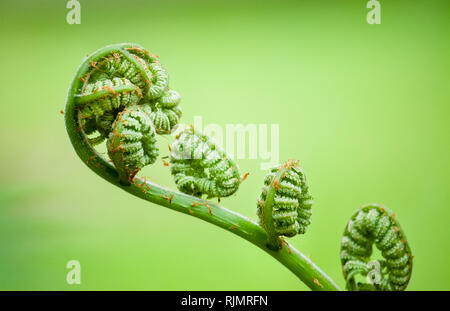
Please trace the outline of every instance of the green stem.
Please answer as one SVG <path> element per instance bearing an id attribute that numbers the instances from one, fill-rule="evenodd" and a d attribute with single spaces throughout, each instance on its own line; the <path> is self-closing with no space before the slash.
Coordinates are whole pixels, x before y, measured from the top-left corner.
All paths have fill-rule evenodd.
<path id="1" fill-rule="evenodd" d="M 259 225 L 246 217 L 220 206 L 198 198 L 186 195 L 138 178 L 130 185 L 122 185 L 119 181 L 118 174 L 114 167 L 104 159 L 104 157 L 91 147 L 83 130 L 79 128 L 78 111 L 75 104 L 74 99 L 81 86 L 80 77 L 87 72 L 90 60 L 100 57 L 98 53 L 86 59 L 79 68 L 69 91 L 65 112 L 65 122 L 67 131 L 76 152 L 83 162 L 92 170 L 104 179 L 116 186 L 138 197 L 148 201 L 201 219 L 231 232 L 249 241 L 269 254 L 285 266 L 309 287 L 313 290 L 341 290 L 333 281 L 308 258 L 285 241 L 283 248 L 279 250 L 272 250 L 267 247 L 267 234 Z M 105 49 L 100 52 L 105 53 Z"/>

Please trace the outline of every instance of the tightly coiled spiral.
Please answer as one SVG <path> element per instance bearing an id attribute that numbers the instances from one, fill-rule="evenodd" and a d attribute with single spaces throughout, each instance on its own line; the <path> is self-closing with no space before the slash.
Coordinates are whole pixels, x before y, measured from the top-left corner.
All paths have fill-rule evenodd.
<path id="1" fill-rule="evenodd" d="M 341 260 L 343 267 L 343 273 L 349 290 L 404 290 L 407 286 L 411 276 L 413 257 L 405 235 L 393 213 L 385 207 L 375 204 L 369 204 L 362 207 L 353 214 L 348 223 L 343 236 L 341 244 Z M 380 250 L 383 260 L 369 260 L 372 254 L 373 244 Z M 358 275 L 367 278 L 366 282 L 362 282 L 355 280 Z"/>
<path id="2" fill-rule="evenodd" d="M 167 71 L 158 60 L 156 55 L 151 55 L 148 51 L 136 44 L 118 44 L 105 47 L 90 55 L 80 67 L 86 66 L 85 75 L 78 77 L 83 83 L 73 98 L 78 111 L 80 127 L 88 135 L 92 135 L 89 139 L 91 145 L 96 145 L 108 138 L 107 145 L 108 153 L 118 172 L 122 182 L 130 182 L 139 170 L 146 165 L 154 163 L 158 154 L 156 143 L 155 134 L 170 134 L 177 126 L 182 113 L 179 107 L 181 96 L 176 91 L 169 89 L 169 77 Z M 95 133 L 99 133 L 96 137 L 92 137 Z"/>
<path id="3" fill-rule="evenodd" d="M 159 98 L 155 100 L 146 103 L 151 107 L 152 111 L 150 116 L 155 126 L 156 130 L 158 134 L 168 134 L 172 132 L 176 127 L 182 114 L 181 108 L 178 105 L 181 100 L 181 95 L 177 92 L 172 90 L 168 90 Z"/>
<path id="4" fill-rule="evenodd" d="M 156 57 L 149 56 L 147 53 L 134 49 L 130 49 L 121 53 L 114 53 L 111 57 L 107 57 L 94 72 L 94 76 L 102 78 L 106 76 L 114 76 L 118 75 L 126 78 L 143 90 L 144 103 L 152 107 L 151 118 L 158 134 L 170 134 L 176 127 L 181 116 L 181 109 L 178 107 L 181 97 L 177 92 L 169 89 L 169 77 L 166 69 L 157 61 Z"/>
<path id="5" fill-rule="evenodd" d="M 305 175 L 302 169 L 298 166 L 298 161 L 291 160 L 283 164 L 272 168 L 265 178 L 263 190 L 257 203 L 257 214 L 261 225 L 267 233 L 269 241 L 268 245 L 276 248 L 280 248 L 279 236 L 293 237 L 297 234 L 304 234 L 311 221 L 313 199 L 309 192 L 309 189 Z"/>
<path id="6" fill-rule="evenodd" d="M 229 196 L 236 192 L 241 182 L 237 164 L 227 156 L 225 152 L 219 147 L 208 137 L 196 131 L 192 127 L 186 129 L 179 134 L 171 147 L 171 153 L 170 157 L 171 167 L 171 171 L 178 188 L 181 192 L 199 197 L 206 194 L 208 198 L 217 197 L 224 197 Z"/>
<path id="7" fill-rule="evenodd" d="M 107 142 L 108 154 L 115 165 L 121 179 L 131 181 L 139 170 L 145 166 L 155 162 L 159 153 L 156 144 L 156 133 L 153 124 L 150 119 L 147 106 L 137 106 L 126 107 L 124 111 L 119 112 L 113 124 L 113 129 Z"/>

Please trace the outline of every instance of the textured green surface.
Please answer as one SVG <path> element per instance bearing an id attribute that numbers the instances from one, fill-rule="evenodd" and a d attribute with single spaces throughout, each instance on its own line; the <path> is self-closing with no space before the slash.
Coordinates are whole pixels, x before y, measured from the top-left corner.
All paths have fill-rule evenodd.
<path id="1" fill-rule="evenodd" d="M 113 122 L 112 135 L 110 135 L 106 144 L 108 151 L 109 159 L 113 162 L 116 169 L 119 173 L 121 180 L 126 184 L 132 181 L 138 172 L 145 166 L 155 163 L 159 154 L 159 150 L 157 145 L 156 132 L 152 122 L 144 106 L 135 105 L 129 107 L 123 111 L 118 113 L 117 119 Z"/>
<path id="2" fill-rule="evenodd" d="M 305 234 L 308 226 L 311 222 L 313 199 L 309 192 L 306 176 L 296 160 L 289 160 L 270 169 L 269 173 L 265 176 L 261 194 L 257 202 L 257 213 L 260 225 L 262 226 L 269 236 L 268 244 L 276 248 L 280 246 L 279 236 L 293 237 L 298 234 Z"/>
<path id="3" fill-rule="evenodd" d="M 195 219 L 137 199 L 98 178 L 76 156 L 67 137 L 61 115 L 71 78 L 83 56 L 111 42 L 138 42 L 161 56 L 161 60 L 170 70 L 172 83 L 183 96 L 184 123 L 192 123 L 194 115 L 202 115 L 204 123 L 280 123 L 280 160 L 296 157 L 306 171 L 315 201 L 312 222 L 306 235 L 290 239 L 293 245 L 308 255 L 341 286 L 345 287 L 339 256 L 342 229 L 354 211 L 365 202 L 385 203 L 398 215 L 415 257 L 413 274 L 408 289 L 450 289 L 450 251 L 442 245 L 450 236 L 450 229 L 447 224 L 450 214 L 449 114 L 449 1 L 391 1 L 382 3 L 382 25 L 368 25 L 365 21 L 365 2 L 295 1 L 222 2 L 140 1 L 115 2 L 90 0 L 82 2 L 82 25 L 66 25 L 65 1 L 4 1 L 0 3 L 2 47 L 0 51 L 3 119 L 0 125 L 0 169 L 1 173 L 0 202 L 0 289 L 245 289 L 290 290 L 307 289 L 288 270 L 255 247 L 225 231 Z M 260 160 L 237 160 L 242 172 L 252 172 L 235 196 L 222 200 L 224 205 L 256 220 L 255 205 L 265 173 L 259 170 Z M 154 182 L 175 188 L 169 169 L 160 161 L 141 172 Z M 80 286 L 67 286 L 65 265 L 71 258 L 81 261 L 82 282 Z M 168 155 L 169 139 L 159 138 L 162 156 Z"/>
<path id="4" fill-rule="evenodd" d="M 184 193 L 191 195 L 200 197 L 204 196 L 208 198 L 220 198 L 227 197 L 234 194 L 238 190 L 241 180 L 239 173 L 238 166 L 216 142 L 209 137 L 197 131 L 192 127 L 188 127 L 177 135 L 171 147 L 170 162 L 170 169 L 179 190 Z"/>
<path id="5" fill-rule="evenodd" d="M 347 283 L 347 289 L 352 290 L 405 290 L 410 279 L 413 266 L 413 256 L 405 234 L 400 225 L 395 214 L 385 206 L 374 204 L 369 204 L 363 206 L 354 213 L 347 224 L 341 242 L 341 261 L 343 266 L 343 270 Z M 382 258 L 372 259 L 374 246 L 381 252 Z M 357 275 L 370 278 L 359 282 L 357 280 Z"/>

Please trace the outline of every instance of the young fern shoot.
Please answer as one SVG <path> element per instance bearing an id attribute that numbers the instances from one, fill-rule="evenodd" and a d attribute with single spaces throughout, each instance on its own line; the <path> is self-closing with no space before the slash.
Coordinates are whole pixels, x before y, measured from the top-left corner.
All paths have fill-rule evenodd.
<path id="1" fill-rule="evenodd" d="M 281 236 L 292 237 L 298 234 L 304 234 L 311 221 L 312 209 L 311 211 L 313 201 L 309 192 L 309 188 L 303 171 L 299 166 L 298 161 L 290 160 L 285 163 L 272 168 L 265 178 L 261 195 L 257 203 L 257 213 L 261 225 L 268 234 L 267 246 L 273 249 L 278 249 L 282 247 L 282 241 L 279 237 Z"/>
<path id="2" fill-rule="evenodd" d="M 142 47 L 132 44 L 118 44 L 109 46 L 99 50 L 89 57 L 89 61 L 83 62 L 83 74 L 79 76 L 74 86 L 73 102 L 77 108 L 80 121 L 80 128 L 88 135 L 98 132 L 98 136 L 89 139 L 90 145 L 97 145 L 107 138 L 108 155 L 115 166 L 119 175 L 120 182 L 126 185 L 132 183 L 135 176 L 144 166 L 154 163 L 159 153 L 155 138 L 156 134 L 169 134 L 177 127 L 181 113 L 179 106 L 182 97 L 175 91 L 169 89 L 169 79 L 167 71 L 158 60 Z"/>
<path id="3" fill-rule="evenodd" d="M 122 112 L 119 112 L 112 126 L 112 130 L 107 141 L 107 146 L 108 154 L 115 166 L 122 182 L 132 182 L 136 174 L 145 166 L 154 163 L 157 159 L 159 152 L 156 143 L 156 131 L 149 115 L 151 111 L 150 108 L 144 105 L 143 106 L 135 105 L 124 109 Z"/>
<path id="4" fill-rule="evenodd" d="M 78 156 L 89 168 L 105 180 L 131 194 L 153 203 L 203 220 L 235 234 L 255 245 L 276 259 L 293 273 L 312 290 L 341 290 L 329 277 L 307 257 L 281 238 L 305 233 L 310 224 L 312 201 L 305 175 L 296 161 L 289 161 L 272 169 L 265 178 L 263 191 L 258 202 L 258 224 L 239 214 L 202 198 L 226 197 L 235 194 L 247 174 L 241 177 L 237 165 L 213 140 L 192 128 L 187 128 L 178 135 L 171 147 L 170 161 L 171 171 L 180 192 L 174 191 L 138 177 L 138 172 L 145 166 L 155 162 L 159 154 L 156 135 L 170 134 L 176 129 L 182 114 L 179 105 L 181 98 L 180 94 L 169 88 L 169 77 L 167 71 L 158 60 L 158 56 L 151 54 L 138 44 L 124 43 L 106 46 L 86 57 L 76 72 L 69 90 L 64 114 L 67 133 Z M 412 257 L 405 235 L 391 212 L 376 205 L 364 206 L 352 219 L 344 234 L 341 257 L 348 289 L 355 290 L 404 290 L 411 276 Z M 355 282 L 355 275 L 369 275 L 369 259 L 374 242 L 387 260 L 378 262 L 383 269 L 380 284 L 372 286 Z M 109 159 L 98 152 L 94 147 L 105 140 Z"/>
<path id="5" fill-rule="evenodd" d="M 405 234 L 395 216 L 388 208 L 377 204 L 368 204 L 363 206 L 354 213 L 350 219 L 345 229 L 341 244 L 341 260 L 343 268 L 343 273 L 347 286 L 347 290 L 377 290 L 392 291 L 405 290 L 411 277 L 413 256 Z M 381 252 L 384 260 L 370 260 L 374 243 Z M 360 275 L 367 278 L 368 282 L 357 282 L 356 277 Z"/>
<path id="6" fill-rule="evenodd" d="M 184 193 L 200 197 L 204 194 L 209 198 L 230 196 L 237 191 L 241 181 L 237 164 L 211 139 L 207 136 L 190 127 L 181 132 L 177 137 L 171 147 L 170 161 L 171 163 L 171 172 L 179 190 Z"/>

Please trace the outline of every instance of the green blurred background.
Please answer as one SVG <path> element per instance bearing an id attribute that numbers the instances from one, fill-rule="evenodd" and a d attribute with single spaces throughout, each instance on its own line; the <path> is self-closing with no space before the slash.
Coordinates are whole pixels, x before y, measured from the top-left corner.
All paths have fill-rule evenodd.
<path id="1" fill-rule="evenodd" d="M 66 1 L 2 1 L 0 5 L 2 47 L 0 51 L 2 120 L 0 124 L 0 290 L 122 289 L 127 290 L 301 290 L 308 289 L 289 271 L 262 251 L 236 236 L 199 220 L 138 199 L 105 182 L 88 169 L 77 157 L 68 139 L 61 113 L 72 76 L 84 56 L 107 44 L 123 42 L 137 42 L 157 54 L 170 71 L 172 87 L 182 93 L 183 123 L 192 123 L 194 116 L 202 116 L 204 124 L 249 123 L 280 124 L 280 161 L 294 157 L 300 160 L 307 174 L 315 201 L 312 225 L 306 235 L 290 239 L 293 245 L 309 256 L 340 285 L 344 287 L 339 256 L 341 234 L 351 213 L 364 203 L 380 202 L 394 210 L 408 236 L 415 258 L 410 290 L 450 290 L 450 229 L 449 100 L 449 51 L 450 1 L 381 1 L 381 25 L 369 25 L 366 21 L 366 1 L 129 1 L 81 0 L 81 25 L 67 25 Z M 235 196 L 222 200 L 224 206 L 255 219 L 255 201 L 260 192 L 264 172 L 260 170 L 260 160 L 239 160 L 241 171 L 252 173 Z M 175 188 L 168 169 L 159 162 L 141 173 L 155 182 Z M 81 285 L 67 285 L 66 264 L 71 258 L 81 262 Z M 166 155 L 170 138 L 161 138 L 162 154 Z"/>

